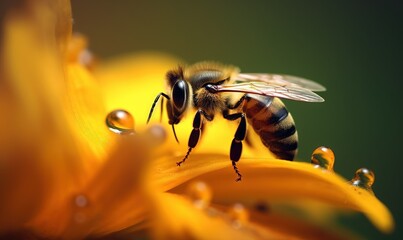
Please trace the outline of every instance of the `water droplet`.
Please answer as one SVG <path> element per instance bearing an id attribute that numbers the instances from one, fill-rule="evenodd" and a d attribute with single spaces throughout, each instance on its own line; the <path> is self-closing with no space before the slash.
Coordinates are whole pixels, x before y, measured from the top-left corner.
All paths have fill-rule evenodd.
<path id="1" fill-rule="evenodd" d="M 147 130 L 147 135 L 154 146 L 157 146 L 161 144 L 165 141 L 167 137 L 167 133 L 165 129 L 162 125 L 158 124 L 152 124 Z"/>
<path id="2" fill-rule="evenodd" d="M 247 209 L 241 204 L 240 203 L 236 203 L 229 209 L 228 214 L 233 224 L 233 226 L 238 228 L 239 227 L 244 223 L 248 221 L 249 217 L 249 213 Z"/>
<path id="3" fill-rule="evenodd" d="M 88 204 L 88 200 L 86 196 L 82 195 L 77 195 L 74 200 L 75 205 L 78 207 L 86 207 Z"/>
<path id="4" fill-rule="evenodd" d="M 322 146 L 317 148 L 313 151 L 313 152 L 311 156 L 311 163 L 315 165 L 315 167 L 319 167 L 328 170 L 333 170 L 335 160 L 335 156 L 332 150 L 329 148 Z"/>
<path id="5" fill-rule="evenodd" d="M 131 114 L 125 110 L 119 109 L 111 112 L 107 115 L 106 120 L 106 124 L 111 131 L 115 133 L 124 135 L 127 134 L 134 134 L 134 120 Z"/>
<path id="6" fill-rule="evenodd" d="M 81 224 L 87 221 L 87 216 L 89 208 L 88 209 L 89 204 L 89 200 L 88 197 L 83 194 L 78 194 L 73 197 L 73 204 L 75 209 L 74 210 L 73 217 L 73 221 L 78 224 Z"/>
<path id="7" fill-rule="evenodd" d="M 212 198 L 212 194 L 211 190 L 208 186 L 208 185 L 203 182 L 197 181 L 199 182 L 194 182 L 188 185 L 187 190 L 187 195 L 193 203 L 197 208 L 203 209 L 209 206 L 210 203 Z"/>
<path id="8" fill-rule="evenodd" d="M 80 53 L 78 57 L 78 62 L 88 69 L 91 70 L 93 70 L 94 69 L 96 64 L 95 63 L 95 58 L 91 51 L 87 49 L 83 49 Z"/>
<path id="9" fill-rule="evenodd" d="M 367 190 L 371 192 L 372 192 L 372 185 L 373 185 L 375 181 L 375 177 L 374 172 L 366 168 L 359 168 L 355 173 L 355 174 L 354 178 L 350 181 L 353 186 L 359 187 Z"/>

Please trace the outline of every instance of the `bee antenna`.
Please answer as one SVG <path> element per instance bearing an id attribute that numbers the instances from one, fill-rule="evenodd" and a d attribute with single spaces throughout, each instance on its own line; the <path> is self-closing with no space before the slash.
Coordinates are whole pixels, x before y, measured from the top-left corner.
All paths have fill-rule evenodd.
<path id="1" fill-rule="evenodd" d="M 166 94 L 162 92 L 158 94 L 155 99 L 151 107 L 147 120 L 147 125 L 150 120 L 154 109 L 156 104 L 161 96 L 167 99 L 168 100 L 170 100 L 170 97 Z M 163 109 L 163 102 L 162 100 L 162 106 L 161 106 Z M 162 113 L 162 110 L 161 111 Z"/>
<path id="2" fill-rule="evenodd" d="M 160 117 L 159 121 L 162 122 L 162 118 L 164 107 L 164 98 L 161 99 L 160 113 Z"/>
<path id="3" fill-rule="evenodd" d="M 152 115 L 152 114 L 154 107 L 152 107 L 150 111 L 148 116 L 146 124 L 147 123 L 148 124 Z"/>
<path id="4" fill-rule="evenodd" d="M 175 138 L 177 142 L 178 144 L 179 142 L 179 140 L 178 140 L 174 126 L 174 124 L 170 125 L 172 126 L 172 128 Z"/>

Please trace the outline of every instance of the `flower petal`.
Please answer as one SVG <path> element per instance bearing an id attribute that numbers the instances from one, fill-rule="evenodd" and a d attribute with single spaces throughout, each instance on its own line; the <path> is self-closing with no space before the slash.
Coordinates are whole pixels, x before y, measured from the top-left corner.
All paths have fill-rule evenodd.
<path id="1" fill-rule="evenodd" d="M 71 8 L 70 0 L 47 0 L 48 4 L 51 4 L 51 7 L 56 16 L 55 34 L 61 50 L 62 54 L 64 53 L 65 54 L 67 50 L 69 41 L 71 39 L 72 29 L 72 21 L 73 23 Z"/>
<path id="2" fill-rule="evenodd" d="M 278 213 L 272 209 L 271 210 L 271 205 L 268 211 L 270 212 L 262 213 L 252 209 L 249 213 L 251 221 L 264 227 L 272 229 L 278 232 L 283 232 L 298 239 L 329 239 L 327 240 L 334 239 L 361 239 L 360 237 L 340 227 L 335 227 L 332 222 L 332 226 L 324 226 L 322 221 L 322 225 L 317 223 L 313 223 L 305 218 L 298 218 L 292 215 L 290 216 L 283 213 L 282 212 Z"/>
<path id="3" fill-rule="evenodd" d="M 86 159 L 86 164 L 90 165 L 100 161 L 102 162 L 109 150 L 110 144 L 108 145 L 112 133 L 106 128 L 105 121 L 107 113 L 104 106 L 101 90 L 98 84 L 87 69 L 78 63 L 70 63 L 67 68 L 66 94 L 67 93 L 65 102 L 66 108 L 66 115 L 73 133 L 82 152 L 82 156 Z"/>
<path id="4" fill-rule="evenodd" d="M 7 196 L 2 198 L 0 204 L 2 215 L 0 222 L 0 232 L 36 225 L 36 216 L 73 189 L 79 180 L 79 176 L 82 170 L 78 153 L 69 132 L 66 128 L 67 123 L 64 118 L 63 91 L 62 84 L 64 79 L 63 68 L 63 62 L 60 56 L 59 41 L 55 33 L 55 13 L 46 1 L 25 1 L 15 5 L 8 1 L 9 9 L 1 15 L 2 25 L 2 39 L 0 67 L 0 107 L 1 117 L 0 151 L 2 155 L 0 159 L 2 183 L 0 189 L 1 196 Z"/>
<path id="5" fill-rule="evenodd" d="M 62 236 L 68 239 L 81 239 L 89 237 L 103 236 L 112 233 L 140 224 L 144 219 L 149 206 L 141 185 L 145 166 L 149 163 L 149 151 L 147 146 L 141 138 L 117 136 L 113 141 L 117 143 L 108 156 L 107 161 L 103 164 L 101 168 L 86 185 L 68 198 L 63 208 L 67 209 L 68 216 L 68 224 L 64 227 Z M 84 204 L 80 204 L 80 197 L 85 199 Z"/>
<path id="6" fill-rule="evenodd" d="M 237 201 L 247 205 L 252 205 L 262 201 L 279 201 L 293 199 L 309 199 L 325 203 L 334 207 L 363 212 L 376 227 L 385 232 L 390 232 L 393 228 L 393 219 L 388 209 L 374 196 L 365 190 L 353 187 L 344 179 L 332 172 L 314 168 L 311 164 L 306 163 L 264 159 L 242 159 L 237 166 L 245 178 L 239 183 L 235 182 L 235 175 L 227 155 L 209 154 L 195 154 L 181 168 L 169 163 L 178 161 L 181 157 L 162 158 L 153 163 L 154 171 L 149 178 L 162 190 L 167 190 L 193 179 L 204 181 L 211 187 L 214 193 L 214 200 L 219 203 L 228 204 Z M 175 192 L 184 192 L 183 186 L 175 190 Z"/>
<path id="7" fill-rule="evenodd" d="M 153 217 L 154 222 L 151 231 L 155 239 L 296 239 L 292 237 L 290 238 L 288 234 L 274 232 L 257 226 L 250 223 L 246 223 L 240 228 L 234 227 L 231 221 L 217 211 L 210 211 L 210 217 L 208 213 L 196 208 L 190 201 L 182 196 L 166 193 L 160 193 L 155 195 L 155 207 Z"/>

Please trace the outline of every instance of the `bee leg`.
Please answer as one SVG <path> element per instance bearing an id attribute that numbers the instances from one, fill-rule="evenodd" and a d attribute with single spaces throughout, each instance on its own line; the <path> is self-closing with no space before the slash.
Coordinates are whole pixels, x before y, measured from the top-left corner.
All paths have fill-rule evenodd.
<path id="1" fill-rule="evenodd" d="M 241 117 L 241 113 L 229 114 L 229 110 L 228 109 L 235 109 L 239 107 L 242 102 L 243 102 L 247 95 L 245 94 L 238 102 L 233 105 L 227 104 L 227 107 L 229 108 L 223 111 L 223 115 L 225 119 L 230 120 L 235 120 Z M 253 145 L 249 133 L 248 135 L 248 131 L 246 131 L 245 142 L 248 146 L 253 147 Z"/>
<path id="2" fill-rule="evenodd" d="M 243 113 L 239 113 L 229 114 L 226 112 L 224 112 L 224 118 L 228 119 L 229 120 L 235 120 L 239 118 L 241 118 L 241 120 L 235 133 L 234 138 L 231 144 L 230 153 L 230 157 L 235 172 L 238 176 L 239 177 L 235 180 L 237 181 L 241 181 L 242 176 L 239 171 L 236 165 L 236 162 L 238 162 L 241 156 L 242 152 L 243 144 L 242 146 L 242 141 L 245 140 L 246 134 L 246 119 L 244 114 Z"/>
<path id="3" fill-rule="evenodd" d="M 204 114 L 202 110 L 198 110 L 194 118 L 193 125 L 193 129 L 190 135 L 188 143 L 188 150 L 184 158 L 180 161 L 176 163 L 178 167 L 179 166 L 185 162 L 189 155 L 191 151 L 197 144 L 200 138 L 202 123 L 202 113 L 204 116 Z"/>
<path id="4" fill-rule="evenodd" d="M 165 97 L 166 99 L 170 100 L 170 97 L 166 94 L 162 92 L 158 94 L 153 103 L 151 108 L 147 119 L 147 123 L 148 123 L 151 117 L 156 104 L 161 96 Z"/>
<path id="5" fill-rule="evenodd" d="M 204 118 L 208 120 L 208 121 L 212 121 L 214 119 L 214 115 L 209 115 L 203 111 L 201 111 Z M 200 138 L 199 140 L 203 138 L 204 134 L 206 133 L 205 128 L 205 124 L 203 122 L 203 120 L 200 128 L 201 132 Z"/>

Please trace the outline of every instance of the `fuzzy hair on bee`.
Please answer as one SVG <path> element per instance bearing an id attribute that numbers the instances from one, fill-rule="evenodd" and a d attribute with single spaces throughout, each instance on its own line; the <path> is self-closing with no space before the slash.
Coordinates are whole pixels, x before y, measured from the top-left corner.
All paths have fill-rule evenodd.
<path id="1" fill-rule="evenodd" d="M 293 118 L 279 98 L 305 102 L 324 102 L 323 98 L 318 95 L 313 91 L 325 91 L 324 87 L 316 82 L 295 76 L 264 73 L 241 73 L 238 67 L 208 61 L 197 63 L 186 67 L 182 66 L 167 72 L 166 76 L 167 86 L 167 93 L 162 92 L 157 95 L 151 107 L 147 122 L 149 121 L 155 106 L 162 95 L 162 100 L 167 99 L 166 111 L 176 139 L 177 139 L 174 126 L 180 122 L 189 109 L 195 109 L 196 113 L 193 122 L 193 129 L 188 140 L 188 150 L 183 159 L 176 164 L 179 166 L 184 163 L 189 156 L 192 149 L 196 147 L 200 137 L 204 120 L 211 122 L 216 114 L 220 114 L 229 121 L 240 120 L 231 145 L 230 152 L 230 158 L 233 167 L 238 177 L 237 181 L 241 181 L 241 175 L 236 165 L 240 158 L 247 130 L 247 124 L 252 126 L 253 130 L 259 135 L 263 144 L 280 159 L 293 160 L 297 152 L 298 142 L 298 136 Z"/>

